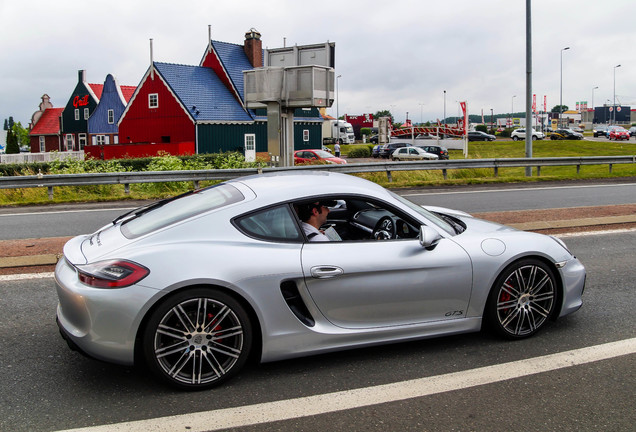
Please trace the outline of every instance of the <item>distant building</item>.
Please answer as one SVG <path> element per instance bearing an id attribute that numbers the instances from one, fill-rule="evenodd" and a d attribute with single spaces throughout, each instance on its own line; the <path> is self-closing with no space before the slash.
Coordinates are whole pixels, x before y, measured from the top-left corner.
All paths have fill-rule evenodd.
<path id="1" fill-rule="evenodd" d="M 63 111 L 61 124 L 62 142 L 62 151 L 74 151 L 83 150 L 88 142 L 88 121 L 90 116 L 96 108 L 99 102 L 103 88 L 103 84 L 91 84 L 87 83 L 85 77 L 86 73 L 84 69 L 78 72 L 78 82 L 69 99 Z"/>
<path id="2" fill-rule="evenodd" d="M 65 108 L 54 108 L 48 95 L 44 94 L 42 97 L 42 101 L 39 105 L 39 110 L 34 113 L 31 117 L 29 139 L 30 137 L 30 153 L 58 151 L 63 151 L 60 125 L 62 112 Z"/>
<path id="3" fill-rule="evenodd" d="M 116 144 L 119 142 L 118 131 L 118 122 L 128 102 L 137 88 L 133 86 L 119 86 L 116 79 L 110 74 L 108 74 L 103 85 L 101 97 L 97 106 L 88 119 L 88 142 L 92 145 L 99 145 Z"/>
<path id="4" fill-rule="evenodd" d="M 152 61 L 119 120 L 119 147 L 103 146 L 104 158 L 118 157 L 124 154 L 135 156 L 153 155 L 163 151 L 173 154 L 216 153 L 235 151 L 246 154 L 247 149 L 267 156 L 267 112 L 263 109 L 257 110 L 247 109 L 245 105 L 243 71 L 263 66 L 263 53 L 260 33 L 253 30 L 246 33 L 244 45 L 209 40 L 199 66 L 182 65 Z M 294 113 L 294 141 L 296 149 L 309 148 L 320 148 L 322 144 L 322 120 L 316 108 L 306 109 L 296 109 Z M 85 150 L 97 158 L 102 155 L 91 148 Z"/>

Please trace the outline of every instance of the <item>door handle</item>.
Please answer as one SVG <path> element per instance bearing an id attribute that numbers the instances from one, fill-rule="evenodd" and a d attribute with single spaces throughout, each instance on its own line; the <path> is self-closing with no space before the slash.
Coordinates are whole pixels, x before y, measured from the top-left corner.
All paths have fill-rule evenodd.
<path id="1" fill-rule="evenodd" d="M 312 277 L 321 279 L 324 278 L 331 278 L 339 276 L 344 273 L 343 269 L 335 266 L 316 266 L 311 268 L 310 272 Z"/>

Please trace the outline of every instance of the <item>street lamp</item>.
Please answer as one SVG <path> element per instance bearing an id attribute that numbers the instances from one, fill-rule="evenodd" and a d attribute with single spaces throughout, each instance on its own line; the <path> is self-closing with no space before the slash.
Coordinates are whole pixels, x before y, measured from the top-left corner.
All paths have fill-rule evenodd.
<path id="1" fill-rule="evenodd" d="M 562 71 L 562 67 L 563 51 L 571 49 L 569 48 L 571 47 L 566 47 L 562 49 L 561 48 L 560 57 L 560 100 L 559 104 L 560 104 L 559 109 L 559 113 L 558 122 L 560 128 L 561 126 L 561 120 L 563 107 L 562 100 Z"/>
<path id="2" fill-rule="evenodd" d="M 592 119 L 592 124 L 594 124 L 595 111 L 594 104 L 594 90 L 599 88 L 596 86 L 592 88 L 592 95 L 591 104 L 593 112 Z"/>
<path id="3" fill-rule="evenodd" d="M 340 79 L 342 75 L 338 75 L 336 78 L 336 94 L 337 110 L 337 114 L 336 121 L 340 120 L 339 119 L 339 96 L 338 83 L 339 77 Z M 336 124 L 338 124 L 337 121 Z"/>
<path id="4" fill-rule="evenodd" d="M 510 126 L 514 125 L 513 124 L 514 105 L 514 99 L 516 96 L 517 95 L 513 95 L 511 99 L 511 111 L 510 122 Z"/>
<path id="5" fill-rule="evenodd" d="M 444 97 L 444 125 L 446 125 L 446 90 L 443 91 Z"/>
<path id="6" fill-rule="evenodd" d="M 619 67 L 621 67 L 620 63 L 619 65 L 617 65 L 613 68 L 614 76 L 614 93 L 613 110 L 614 120 L 613 124 L 617 123 L 616 122 L 616 94 L 615 90 L 616 74 L 616 69 Z"/>
<path id="7" fill-rule="evenodd" d="M 491 123 L 490 121 L 491 127 L 491 131 L 494 128 L 493 123 L 494 113 L 493 115 L 493 110 L 491 107 L 490 111 L 491 109 Z"/>

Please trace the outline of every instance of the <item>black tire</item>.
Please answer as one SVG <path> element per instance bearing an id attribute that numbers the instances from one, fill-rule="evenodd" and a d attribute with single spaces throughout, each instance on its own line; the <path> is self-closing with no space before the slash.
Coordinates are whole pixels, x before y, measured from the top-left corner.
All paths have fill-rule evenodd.
<path id="1" fill-rule="evenodd" d="M 516 136 L 514 136 L 513 139 L 513 141 L 518 141 L 519 138 Z"/>
<path id="2" fill-rule="evenodd" d="M 505 269 L 497 279 L 489 295 L 484 316 L 486 323 L 498 334 L 509 339 L 520 339 L 532 336 L 538 332 L 554 314 L 557 307 L 558 291 L 556 278 L 551 268 L 542 261 L 535 259 L 523 259 L 512 264 Z"/>
<path id="3" fill-rule="evenodd" d="M 185 390 L 203 390 L 220 384 L 237 374 L 248 359 L 252 347 L 253 337 L 252 325 L 244 308 L 232 297 L 216 289 L 208 288 L 192 288 L 170 297 L 154 310 L 144 330 L 142 342 L 145 360 L 151 372 L 162 381 L 174 387 Z"/>

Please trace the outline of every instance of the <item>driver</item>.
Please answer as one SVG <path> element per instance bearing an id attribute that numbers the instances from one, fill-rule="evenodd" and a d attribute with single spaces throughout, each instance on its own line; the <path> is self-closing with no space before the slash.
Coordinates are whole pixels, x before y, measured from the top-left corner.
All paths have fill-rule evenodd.
<path id="1" fill-rule="evenodd" d="M 336 206 L 336 201 L 326 201 L 324 200 L 301 204 L 297 206 L 299 218 L 302 222 L 303 229 L 310 242 L 323 242 L 330 241 L 330 238 L 320 228 L 326 222 L 330 207 Z"/>

